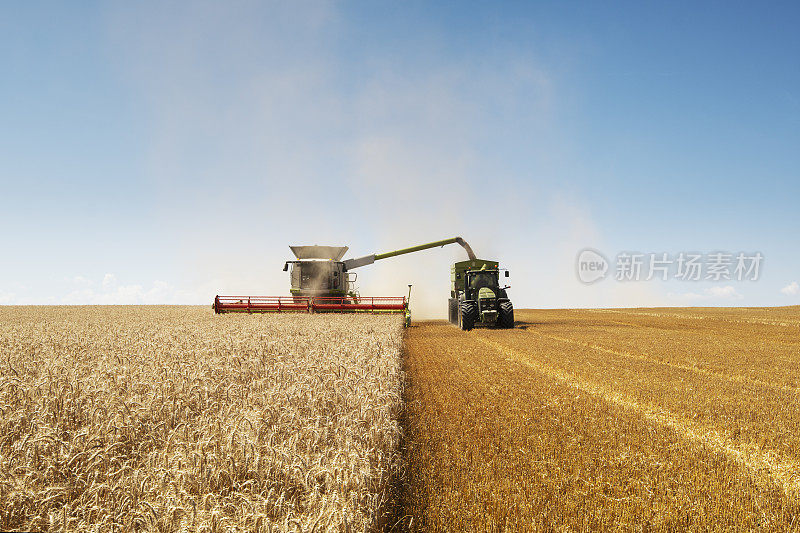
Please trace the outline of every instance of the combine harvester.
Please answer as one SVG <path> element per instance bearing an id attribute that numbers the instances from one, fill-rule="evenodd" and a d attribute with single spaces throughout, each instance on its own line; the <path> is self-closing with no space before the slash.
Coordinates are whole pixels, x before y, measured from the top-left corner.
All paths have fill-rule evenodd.
<path id="1" fill-rule="evenodd" d="M 404 323 L 408 327 L 411 318 L 409 306 L 410 294 L 410 284 L 408 297 L 361 297 L 354 286 L 358 274 L 352 271 L 380 260 L 455 243 L 464 247 L 471 261 L 478 261 L 468 244 L 460 237 L 447 239 L 380 254 L 374 254 L 341 261 L 349 247 L 321 246 L 289 246 L 297 259 L 285 262 L 283 271 L 290 270 L 291 296 L 216 296 L 213 305 L 215 313 L 241 312 L 245 313 L 286 312 L 380 312 L 404 314 Z"/>

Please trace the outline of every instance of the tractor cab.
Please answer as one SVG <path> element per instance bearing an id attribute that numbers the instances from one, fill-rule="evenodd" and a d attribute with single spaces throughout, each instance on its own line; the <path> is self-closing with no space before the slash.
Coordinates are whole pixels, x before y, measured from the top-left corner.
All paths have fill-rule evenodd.
<path id="1" fill-rule="evenodd" d="M 494 290 L 503 290 L 499 288 L 499 270 L 494 269 L 490 270 L 480 269 L 482 270 L 465 271 L 467 290 L 476 290 L 480 291 L 481 289 Z"/>

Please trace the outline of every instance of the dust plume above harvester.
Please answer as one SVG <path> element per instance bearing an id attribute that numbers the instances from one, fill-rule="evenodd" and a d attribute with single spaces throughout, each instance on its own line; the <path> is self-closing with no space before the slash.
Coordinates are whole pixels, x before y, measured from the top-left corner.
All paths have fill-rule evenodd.
<path id="1" fill-rule="evenodd" d="M 411 284 L 408 296 L 362 296 L 356 287 L 357 275 L 355 269 L 372 264 L 376 261 L 456 243 L 465 249 L 470 261 L 478 261 L 469 244 L 459 236 L 388 252 L 342 260 L 349 248 L 345 246 L 289 246 L 296 258 L 285 262 L 283 270 L 290 272 L 290 296 L 215 296 L 213 307 L 216 313 L 242 312 L 253 313 L 290 311 L 299 312 L 351 312 L 396 313 L 404 315 L 404 323 L 409 326 L 411 317 L 409 305 Z"/>

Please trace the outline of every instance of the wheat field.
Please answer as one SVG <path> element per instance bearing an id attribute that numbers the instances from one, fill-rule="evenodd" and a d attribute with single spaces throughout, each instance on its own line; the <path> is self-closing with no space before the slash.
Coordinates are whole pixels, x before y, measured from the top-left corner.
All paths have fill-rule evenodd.
<path id="1" fill-rule="evenodd" d="M 205 307 L 0 307 L 0 530 L 62 531 L 362 531 L 380 529 L 392 513 L 391 483 L 398 470 L 396 450 L 400 436 L 402 326 L 398 317 L 324 315 L 215 316 Z"/>
<path id="2" fill-rule="evenodd" d="M 664 309 L 517 311 L 516 329 L 461 331 L 444 322 L 421 323 L 407 331 L 405 346 L 407 428 L 405 454 L 408 467 L 404 513 L 415 518 L 418 531 L 800 531 L 800 307 L 769 309 Z"/>
<path id="3" fill-rule="evenodd" d="M 398 316 L 344 315 L 214 315 L 204 307 L 0 307 L 0 530 L 65 531 L 731 531 L 800 531 L 800 308 L 723 309 L 518 310 L 514 330 L 477 329 L 466 333 L 443 321 L 421 322 L 404 331 Z"/>

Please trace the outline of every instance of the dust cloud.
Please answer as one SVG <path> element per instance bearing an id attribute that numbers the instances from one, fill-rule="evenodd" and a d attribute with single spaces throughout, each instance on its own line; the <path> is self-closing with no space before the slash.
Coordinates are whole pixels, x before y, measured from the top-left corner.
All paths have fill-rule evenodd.
<path id="1" fill-rule="evenodd" d="M 281 267 L 291 256 L 289 244 L 349 245 L 347 258 L 382 252 L 459 235 L 478 251 L 476 255 L 512 269 L 510 296 L 516 307 L 607 305 L 616 294 L 607 289 L 587 290 L 573 276 L 571 254 L 586 246 L 601 246 L 602 234 L 586 209 L 577 223 L 562 204 L 581 204 L 581 193 L 560 191 L 558 168 L 569 153 L 560 143 L 557 80 L 535 57 L 511 50 L 476 60 L 454 62 L 432 42 L 426 49 L 426 61 L 396 63 L 378 50 L 363 51 L 364 59 L 353 76 L 341 69 L 345 57 L 336 44 L 353 30 L 332 4 L 237 4 L 237 8 L 202 2 L 191 7 L 129 4 L 116 6 L 109 15 L 110 54 L 120 70 L 119 74 L 149 113 L 145 173 L 157 202 L 155 216 L 163 230 L 158 238 L 171 244 L 171 257 L 165 259 L 185 273 L 184 288 L 221 294 L 288 295 L 291 280 Z M 413 284 L 411 306 L 415 318 L 447 318 L 451 263 L 469 258 L 461 246 L 452 245 L 380 261 L 356 270 L 358 291 L 365 296 L 403 296 Z M 526 152 L 508 153 L 522 139 Z M 525 167 L 513 166 L 509 160 L 526 161 Z"/>

